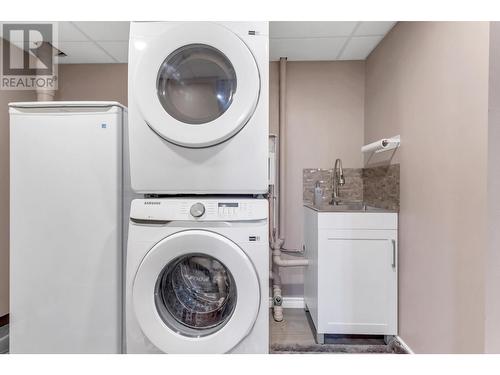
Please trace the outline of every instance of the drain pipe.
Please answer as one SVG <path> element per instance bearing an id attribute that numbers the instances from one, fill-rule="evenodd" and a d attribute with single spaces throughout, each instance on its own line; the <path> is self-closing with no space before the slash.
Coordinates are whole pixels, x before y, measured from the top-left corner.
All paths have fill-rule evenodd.
<path id="1" fill-rule="evenodd" d="M 39 101 L 45 102 L 48 101 L 53 101 L 55 96 L 55 90 L 40 89 L 36 89 L 36 100 Z"/>
<path id="2" fill-rule="evenodd" d="M 283 320 L 283 315 L 281 281 L 279 269 L 281 267 L 308 266 L 308 259 L 285 260 L 281 258 L 283 246 L 285 241 L 286 215 L 285 190 L 286 150 L 285 123 L 286 125 L 286 65 L 287 59 L 282 57 L 279 64 L 279 133 L 277 138 L 279 147 L 278 160 L 278 171 L 277 188 L 272 191 L 278 195 L 277 200 L 278 222 L 272 230 L 272 239 L 271 243 L 272 253 L 272 268 L 271 272 L 273 296 L 273 316 L 274 320 L 279 322 Z M 277 210 L 274 204 L 272 209 Z"/>
<path id="3" fill-rule="evenodd" d="M 273 307 L 273 319 L 278 322 L 280 322 L 283 320 L 282 297 L 281 284 L 281 280 L 279 272 L 279 267 L 273 262 L 271 274 L 272 279 Z"/>
<path id="4" fill-rule="evenodd" d="M 37 86 L 35 90 L 36 94 L 36 101 L 53 101 L 56 93 L 54 88 L 40 87 Z M 38 48 L 38 53 L 43 57 L 45 57 L 44 61 L 48 61 L 50 57 L 54 58 L 59 51 L 48 42 L 43 42 Z M 37 78 L 43 76 L 43 74 L 38 74 L 42 71 L 47 68 L 42 62 L 41 59 L 37 59 L 36 64 Z"/>

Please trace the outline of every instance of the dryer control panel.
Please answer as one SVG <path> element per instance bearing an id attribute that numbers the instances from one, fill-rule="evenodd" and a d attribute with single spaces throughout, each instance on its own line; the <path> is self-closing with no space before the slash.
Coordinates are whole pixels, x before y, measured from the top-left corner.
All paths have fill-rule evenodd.
<path id="1" fill-rule="evenodd" d="M 239 198 L 235 199 L 199 198 L 154 198 L 152 199 L 137 199 L 132 202 L 131 208 L 130 219 L 137 221 L 156 221 L 160 222 L 169 221 L 238 221 L 267 220 L 268 216 L 268 200 L 261 198 Z"/>

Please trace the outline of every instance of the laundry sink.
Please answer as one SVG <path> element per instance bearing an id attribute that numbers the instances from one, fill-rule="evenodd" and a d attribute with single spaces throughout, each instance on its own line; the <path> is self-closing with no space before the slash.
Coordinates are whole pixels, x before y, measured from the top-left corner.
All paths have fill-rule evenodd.
<path id="1" fill-rule="evenodd" d="M 368 212 L 366 213 L 373 212 L 393 212 L 395 211 L 375 207 L 368 205 L 363 202 L 341 202 L 335 205 L 329 204 L 325 204 L 320 206 L 316 206 L 312 204 L 305 204 L 305 206 L 319 212 Z"/>
<path id="2" fill-rule="evenodd" d="M 362 202 L 344 202 L 337 205 L 305 206 L 304 211 L 304 256 L 309 262 L 304 271 L 304 300 L 314 325 L 317 343 L 324 343 L 324 334 L 397 335 L 397 283 L 398 217 L 396 212 L 373 207 Z"/>

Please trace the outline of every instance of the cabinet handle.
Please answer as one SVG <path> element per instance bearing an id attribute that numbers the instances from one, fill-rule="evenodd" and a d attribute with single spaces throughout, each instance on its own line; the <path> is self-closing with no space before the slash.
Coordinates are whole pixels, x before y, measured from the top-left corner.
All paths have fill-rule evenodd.
<path id="1" fill-rule="evenodd" d="M 392 268 L 396 268 L 396 243 L 394 239 L 391 239 L 392 247 Z"/>

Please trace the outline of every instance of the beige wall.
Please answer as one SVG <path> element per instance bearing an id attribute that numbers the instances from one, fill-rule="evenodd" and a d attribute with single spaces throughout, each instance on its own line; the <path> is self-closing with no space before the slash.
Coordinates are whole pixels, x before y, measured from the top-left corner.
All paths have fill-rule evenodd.
<path id="1" fill-rule="evenodd" d="M 500 353 L 500 230 L 500 147 L 500 22 L 491 22 L 490 28 L 489 105 L 488 162 L 488 245 L 486 258 L 485 281 L 485 353 Z"/>
<path id="2" fill-rule="evenodd" d="M 0 90 L 0 317 L 9 313 L 9 308 L 9 148 L 9 127 L 8 102 L 29 101 L 35 100 L 35 93 L 32 91 L 10 91 Z"/>
<path id="3" fill-rule="evenodd" d="M 365 142 L 401 133 L 402 142 L 397 157 L 401 165 L 401 188 L 399 282 L 399 334 L 415 352 L 481 352 L 484 348 L 484 291 L 483 268 L 485 242 L 488 121 L 488 51 L 489 23 L 402 22 L 397 24 L 366 61 Z"/>
<path id="4" fill-rule="evenodd" d="M 92 100 L 117 101 L 127 106 L 127 64 L 66 64 L 59 66 L 59 88 L 56 94 L 55 100 L 63 100 L 67 101 L 78 100 Z"/>
<path id="5" fill-rule="evenodd" d="M 341 158 L 345 167 L 362 167 L 363 162 L 360 150 L 363 140 L 364 74 L 364 61 L 333 61 L 329 62 L 287 62 L 286 121 L 287 152 L 286 157 L 286 248 L 300 249 L 303 243 L 302 208 L 303 180 L 303 168 L 332 168 L 336 158 Z M 279 77 L 278 62 L 272 62 L 270 69 L 270 130 L 275 132 L 278 127 L 278 87 Z M 299 267 L 287 269 L 282 268 L 281 272 L 285 296 L 296 295 L 303 296 L 303 270 Z"/>

